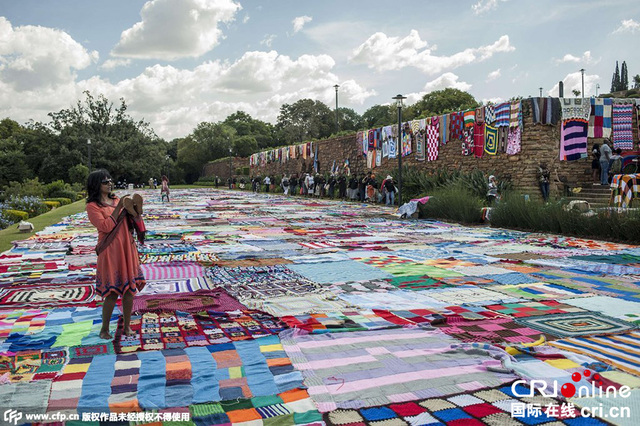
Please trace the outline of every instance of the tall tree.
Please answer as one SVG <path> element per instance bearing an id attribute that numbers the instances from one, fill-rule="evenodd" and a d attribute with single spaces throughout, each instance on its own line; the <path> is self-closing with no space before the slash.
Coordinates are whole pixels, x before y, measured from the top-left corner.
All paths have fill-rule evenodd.
<path id="1" fill-rule="evenodd" d="M 479 104 L 472 95 L 467 92 L 452 88 L 448 88 L 428 93 L 419 101 L 414 105 L 416 117 L 426 117 L 436 115 L 478 107 Z"/>
<path id="2" fill-rule="evenodd" d="M 616 65 L 614 73 L 612 77 L 612 81 L 611 88 L 610 92 L 615 92 L 619 90 L 621 81 L 619 68 L 618 61 L 616 61 Z"/>
<path id="3" fill-rule="evenodd" d="M 393 105 L 374 105 L 365 111 L 362 117 L 364 122 L 364 126 L 368 129 L 389 125 L 397 122 L 396 111 L 396 107 Z"/>
<path id="4" fill-rule="evenodd" d="M 275 136 L 275 129 L 272 124 L 253 118 L 247 113 L 243 111 L 237 111 L 226 118 L 223 123 L 234 128 L 238 137 L 251 136 L 257 143 L 257 149 L 262 149 L 278 145 L 277 139 Z M 243 150 L 248 152 L 248 149 L 242 148 Z M 248 141 L 252 139 L 244 139 Z"/>
<path id="5" fill-rule="evenodd" d="M 634 89 L 640 89 L 640 74 L 636 74 L 633 78 L 634 82 Z"/>
<path id="6" fill-rule="evenodd" d="M 282 104 L 276 127 L 282 142 L 289 143 L 299 143 L 309 139 L 317 139 L 329 137 L 335 128 L 335 117 L 333 112 L 328 106 L 321 102 L 310 99 L 302 99 L 292 104 Z"/>
<path id="7" fill-rule="evenodd" d="M 618 90 L 628 90 L 629 88 L 629 83 L 628 72 L 627 68 L 626 61 L 623 61 L 621 70 L 620 85 L 620 89 Z"/>

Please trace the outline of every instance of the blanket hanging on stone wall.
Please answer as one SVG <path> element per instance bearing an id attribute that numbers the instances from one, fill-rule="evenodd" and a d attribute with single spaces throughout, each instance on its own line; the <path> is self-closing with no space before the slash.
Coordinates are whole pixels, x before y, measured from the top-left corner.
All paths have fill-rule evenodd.
<path id="1" fill-rule="evenodd" d="M 493 105 L 487 105 L 485 108 L 485 122 L 488 124 L 492 124 L 494 123 L 496 119 L 495 114 L 495 106 Z"/>
<path id="2" fill-rule="evenodd" d="M 463 112 L 455 112 L 450 114 L 449 126 L 450 130 L 450 139 L 452 140 L 456 139 L 459 140 L 463 140 L 464 137 L 463 132 Z"/>
<path id="3" fill-rule="evenodd" d="M 407 156 L 411 154 L 412 152 L 412 139 L 410 129 L 408 126 L 408 123 L 403 123 L 402 134 L 402 157 Z"/>
<path id="4" fill-rule="evenodd" d="M 506 152 L 509 155 L 513 155 L 518 154 L 521 150 L 521 130 L 520 126 L 515 128 L 508 129 L 508 140 Z"/>
<path id="5" fill-rule="evenodd" d="M 509 127 L 511 128 L 518 127 L 522 127 L 522 112 L 521 103 L 522 102 L 519 101 L 511 103 L 510 108 L 510 114 Z"/>
<path id="6" fill-rule="evenodd" d="M 475 157 L 479 158 L 482 157 L 484 150 L 484 139 L 485 141 L 484 128 L 485 127 L 484 123 L 475 123 L 474 126 L 474 136 L 473 134 L 474 142 L 474 147 L 473 152 L 474 150 Z"/>
<path id="7" fill-rule="evenodd" d="M 430 122 L 426 127 L 427 141 L 426 143 L 427 147 L 427 161 L 433 161 L 437 160 L 439 152 L 439 140 L 440 128 L 439 117 L 431 117 Z"/>
<path id="8" fill-rule="evenodd" d="M 560 104 L 558 98 L 544 97 L 531 98 L 532 119 L 534 124 L 544 124 L 555 125 L 558 121 L 560 117 Z"/>
<path id="9" fill-rule="evenodd" d="M 589 120 L 589 124 L 588 137 L 593 138 L 608 138 L 611 136 L 612 124 L 612 99 L 602 98 L 591 98 L 591 110 Z"/>
<path id="10" fill-rule="evenodd" d="M 495 119 L 496 117 L 495 127 L 509 127 L 510 111 L 510 102 L 505 102 L 499 104 L 495 106 Z"/>
<path id="11" fill-rule="evenodd" d="M 591 108 L 591 104 L 589 99 L 577 98 L 560 98 L 561 105 L 562 119 L 564 121 L 568 120 L 577 119 L 583 120 L 588 122 L 590 114 Z"/>
<path id="12" fill-rule="evenodd" d="M 448 141 L 448 122 L 447 117 L 449 116 L 445 114 L 439 117 L 440 121 L 440 141 L 441 145 L 445 145 Z"/>
<path id="13" fill-rule="evenodd" d="M 463 131 L 463 137 L 461 145 L 462 151 L 461 149 L 462 156 L 467 156 L 473 154 L 474 134 L 473 128 L 465 128 Z"/>
<path id="14" fill-rule="evenodd" d="M 561 133 L 560 152 L 560 161 L 572 161 L 587 157 L 587 131 L 588 123 L 584 120 L 566 120 L 568 121 L 563 121 Z"/>
<path id="15" fill-rule="evenodd" d="M 615 149 L 629 150 L 633 150 L 633 134 L 632 130 L 633 110 L 633 105 L 629 104 L 613 104 L 612 113 L 612 121 L 613 145 Z"/>
<path id="16" fill-rule="evenodd" d="M 416 141 L 416 159 L 419 161 L 424 161 L 425 159 L 425 136 L 426 136 L 424 131 L 422 131 L 415 135 Z"/>
<path id="17" fill-rule="evenodd" d="M 485 124 L 485 137 L 484 150 L 487 154 L 492 155 L 496 155 L 498 147 L 498 135 L 497 128 L 492 126 L 488 124 Z"/>
<path id="18" fill-rule="evenodd" d="M 464 127 L 466 128 L 473 127 L 473 126 L 475 122 L 475 110 L 471 109 L 473 110 L 470 110 L 464 111 L 463 115 L 464 119 Z"/>

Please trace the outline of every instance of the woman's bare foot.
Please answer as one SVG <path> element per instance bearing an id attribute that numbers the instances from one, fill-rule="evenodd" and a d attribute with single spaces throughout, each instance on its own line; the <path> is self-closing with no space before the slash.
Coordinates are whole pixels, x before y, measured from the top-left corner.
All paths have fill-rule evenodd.
<path id="1" fill-rule="evenodd" d="M 131 336 L 136 334 L 130 327 L 126 327 L 125 329 L 124 327 L 124 334 L 128 336 Z"/>
<path id="2" fill-rule="evenodd" d="M 113 337 L 109 332 L 108 330 L 101 330 L 99 334 L 99 337 L 102 339 L 107 340 L 111 340 Z"/>

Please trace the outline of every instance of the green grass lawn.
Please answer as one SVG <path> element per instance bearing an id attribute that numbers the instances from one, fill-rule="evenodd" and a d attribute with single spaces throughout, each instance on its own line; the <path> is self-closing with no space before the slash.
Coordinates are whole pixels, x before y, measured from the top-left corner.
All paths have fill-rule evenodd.
<path id="1" fill-rule="evenodd" d="M 41 230 L 48 226 L 59 222 L 62 218 L 85 210 L 85 199 L 57 208 L 39 216 L 28 219 L 28 221 L 34 225 L 34 232 L 24 233 L 18 231 L 17 224 L 12 225 L 8 228 L 0 231 L 0 253 L 13 247 L 11 242 L 15 240 L 23 240 L 28 238 L 36 232 Z"/>

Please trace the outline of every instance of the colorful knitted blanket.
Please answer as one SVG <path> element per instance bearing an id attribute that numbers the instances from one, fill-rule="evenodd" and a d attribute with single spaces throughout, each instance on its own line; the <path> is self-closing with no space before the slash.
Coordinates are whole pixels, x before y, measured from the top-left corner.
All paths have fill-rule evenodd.
<path id="1" fill-rule="evenodd" d="M 589 119 L 589 130 L 588 137 L 593 138 L 608 138 L 611 136 L 612 124 L 612 99 L 608 98 L 591 98 L 591 113 Z"/>
<path id="2" fill-rule="evenodd" d="M 449 121 L 450 136 L 451 140 L 455 139 L 460 140 L 463 138 L 464 116 L 462 112 L 454 112 L 449 115 L 450 118 Z"/>
<path id="3" fill-rule="evenodd" d="M 511 103 L 507 102 L 496 105 L 494 110 L 496 119 L 495 123 L 495 127 L 509 127 L 510 117 L 510 113 Z"/>
<path id="4" fill-rule="evenodd" d="M 583 416 L 577 408 L 557 398 L 543 397 L 537 393 L 531 397 L 521 397 L 514 394 L 511 384 L 487 389 L 461 392 L 453 395 L 444 395 L 407 402 L 395 402 L 373 407 L 340 409 L 324 414 L 324 419 L 327 425 L 351 426 L 400 425 L 443 425 L 448 426 L 471 425 L 552 425 L 557 426 L 586 424 L 596 426 L 603 426 L 609 424 L 596 416 Z M 530 389 L 518 383 L 516 387 L 519 395 L 529 394 Z M 598 407 L 597 403 L 587 404 L 586 407 Z M 622 398 L 616 406 L 624 403 Z"/>
<path id="5" fill-rule="evenodd" d="M 200 290 L 189 293 L 148 295 L 139 295 L 134 298 L 133 307 L 134 312 L 174 311 L 178 310 L 186 312 L 196 312 L 209 309 L 219 311 L 231 311 L 247 309 L 247 308 L 227 293 L 223 288 L 218 287 L 211 290 Z"/>
<path id="6" fill-rule="evenodd" d="M 587 156 L 587 134 L 588 124 L 586 120 L 571 120 L 563 121 L 562 125 L 560 147 L 560 161 L 573 161 L 588 157 Z"/>
<path id="7" fill-rule="evenodd" d="M 340 408 L 364 407 L 415 400 L 430 395 L 444 395 L 489 387 L 512 381 L 517 377 L 501 368 L 500 361 L 474 351 L 455 350 L 450 347 L 457 341 L 438 330 L 411 329 L 410 328 L 334 334 L 314 334 L 304 335 L 288 331 L 281 334 L 282 345 L 296 368 L 302 372 L 309 394 L 315 401 L 320 412 L 327 412 Z"/>
<path id="8" fill-rule="evenodd" d="M 155 350 L 184 348 L 190 346 L 204 346 L 258 338 L 276 334 L 286 329 L 286 325 L 270 315 L 259 311 L 246 310 L 242 311 L 222 312 L 210 311 L 205 311 L 190 313 L 178 311 L 154 313 L 150 312 L 132 316 L 131 328 L 136 334 L 129 336 L 123 334 L 121 320 L 114 342 L 115 353 L 126 353 L 144 350 Z"/>
<path id="9" fill-rule="evenodd" d="M 545 124 L 554 125 L 559 121 L 560 115 L 560 104 L 558 98 L 543 97 L 537 97 L 535 98 L 531 98 L 532 120 L 534 124 Z"/>
<path id="10" fill-rule="evenodd" d="M 472 127 L 475 123 L 475 110 L 471 109 L 473 110 L 470 110 L 464 111 L 463 115 L 464 119 L 464 127 L 467 128 Z"/>
<path id="11" fill-rule="evenodd" d="M 633 112 L 634 105 L 628 104 L 621 104 L 613 103 L 612 116 L 613 123 L 612 127 L 613 143 L 615 149 L 629 150 L 633 150 L 633 134 L 632 130 Z"/>
<path id="12" fill-rule="evenodd" d="M 591 108 L 591 103 L 589 99 L 577 98 L 560 98 L 561 106 L 561 115 L 563 121 L 576 119 L 581 120 L 588 122 L 590 116 Z"/>
<path id="13" fill-rule="evenodd" d="M 492 155 L 496 155 L 498 148 L 498 139 L 497 141 L 498 135 L 497 128 L 487 124 L 485 126 L 485 133 L 484 150 L 487 154 Z"/>

